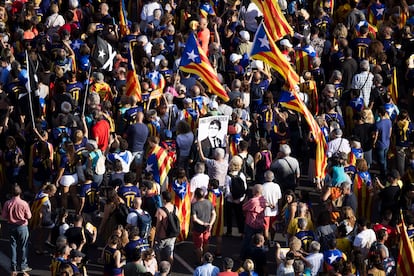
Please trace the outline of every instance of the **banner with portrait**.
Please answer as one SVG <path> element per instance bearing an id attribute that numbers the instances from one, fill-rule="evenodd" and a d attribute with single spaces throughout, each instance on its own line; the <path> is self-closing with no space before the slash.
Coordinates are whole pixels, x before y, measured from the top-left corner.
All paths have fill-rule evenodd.
<path id="1" fill-rule="evenodd" d="M 213 158 L 212 154 L 215 148 L 221 148 L 226 149 L 226 139 L 228 128 L 229 116 L 210 116 L 208 117 L 204 117 L 199 119 L 198 137 L 197 137 L 200 142 L 205 157 L 209 158 Z"/>

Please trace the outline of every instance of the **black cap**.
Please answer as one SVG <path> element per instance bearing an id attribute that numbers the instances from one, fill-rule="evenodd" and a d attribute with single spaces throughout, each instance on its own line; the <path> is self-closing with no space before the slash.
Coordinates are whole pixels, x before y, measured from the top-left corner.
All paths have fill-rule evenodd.
<path id="1" fill-rule="evenodd" d="M 81 257 L 85 257 L 86 255 L 80 251 L 75 249 L 72 249 L 70 253 L 70 258 Z"/>

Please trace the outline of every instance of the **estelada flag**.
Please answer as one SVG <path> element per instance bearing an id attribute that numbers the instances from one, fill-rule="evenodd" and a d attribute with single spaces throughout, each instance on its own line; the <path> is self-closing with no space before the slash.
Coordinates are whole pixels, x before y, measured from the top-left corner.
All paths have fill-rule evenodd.
<path id="1" fill-rule="evenodd" d="M 296 84 L 299 83 L 299 76 L 293 69 L 286 58 L 281 52 L 274 42 L 271 38 L 266 27 L 262 22 L 259 26 L 256 32 L 253 43 L 251 52 L 250 57 L 254 59 L 258 59 L 263 61 L 278 72 L 285 80 L 289 87 L 293 89 Z"/>
<path id="2" fill-rule="evenodd" d="M 148 155 L 146 169 L 145 167 L 145 171 L 152 173 L 155 181 L 161 185 L 163 185 L 164 184 L 171 167 L 171 159 L 169 156 L 167 151 L 158 145 L 151 149 Z"/>
<path id="3" fill-rule="evenodd" d="M 293 29 L 286 19 L 281 10 L 277 1 L 271 0 L 252 0 L 253 3 L 257 5 L 257 6 L 263 14 L 264 23 L 269 33 L 272 40 L 275 41 L 282 39 L 285 35 L 293 35 Z"/>
<path id="4" fill-rule="evenodd" d="M 312 115 L 309 110 L 300 98 L 298 94 L 294 89 L 292 92 L 286 91 L 281 91 L 279 99 L 279 103 L 286 108 L 294 110 L 298 112 L 304 116 L 306 120 L 313 135 L 316 145 L 315 173 L 317 178 L 322 179 L 325 177 L 326 168 L 327 164 L 327 158 L 325 153 L 327 148 L 327 146 L 324 135 L 316 121 Z"/>
<path id="5" fill-rule="evenodd" d="M 403 216 L 400 210 L 401 221 L 401 225 L 399 226 L 400 234 L 399 252 L 397 264 L 397 276 L 409 276 L 413 275 L 414 267 L 414 251 L 406 229 L 406 227 Z"/>
<path id="6" fill-rule="evenodd" d="M 394 66 L 391 80 L 391 84 L 388 87 L 388 89 L 394 104 L 397 104 L 398 102 L 398 83 L 397 74 L 397 70 Z"/>
<path id="7" fill-rule="evenodd" d="M 140 83 L 138 77 L 136 73 L 133 57 L 132 53 L 133 49 L 132 42 L 130 42 L 130 46 L 128 52 L 128 69 L 126 79 L 126 95 L 129 96 L 135 96 L 139 102 L 142 100 L 142 93 Z"/>
<path id="8" fill-rule="evenodd" d="M 230 99 L 229 98 L 216 73 L 212 67 L 206 55 L 199 45 L 194 34 L 192 32 L 189 36 L 181 58 L 180 65 L 180 70 L 185 72 L 194 74 L 200 77 L 203 81 L 209 88 L 211 93 L 216 95 L 226 102 Z"/>
<path id="9" fill-rule="evenodd" d="M 171 193 L 172 197 L 172 203 L 176 206 L 177 210 L 177 216 L 180 222 L 180 233 L 177 237 L 177 242 L 186 240 L 189 230 L 191 218 L 191 201 L 190 184 L 188 180 L 180 183 L 179 184 L 178 180 L 173 180 L 171 184 L 168 188 Z"/>
<path id="10" fill-rule="evenodd" d="M 357 199 L 357 217 L 363 217 L 370 221 L 372 216 L 373 198 L 374 194 L 373 192 L 372 181 L 369 172 L 357 172 L 354 178 L 353 188 L 353 192 Z"/>
<path id="11" fill-rule="evenodd" d="M 129 33 L 129 31 L 127 21 L 126 11 L 125 4 L 124 0 L 122 0 L 120 1 L 119 14 L 119 18 L 120 22 L 119 23 L 120 33 L 122 37 L 128 35 Z"/>

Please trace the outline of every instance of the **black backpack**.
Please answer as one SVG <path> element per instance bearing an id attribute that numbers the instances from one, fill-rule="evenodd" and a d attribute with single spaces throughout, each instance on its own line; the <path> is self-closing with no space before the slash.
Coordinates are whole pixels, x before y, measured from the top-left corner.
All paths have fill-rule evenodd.
<path id="1" fill-rule="evenodd" d="M 251 183 L 254 179 L 254 172 L 252 167 L 251 164 L 248 164 L 248 160 L 250 156 L 249 154 L 244 158 L 239 154 L 238 156 L 243 160 L 242 169 L 241 167 L 241 172 L 243 172 L 246 177 L 247 182 L 249 183 L 249 180 Z"/>
<path id="2" fill-rule="evenodd" d="M 133 210 L 131 211 L 137 214 L 137 226 L 139 230 L 139 234 L 140 238 L 145 239 L 147 239 L 149 235 L 152 225 L 152 218 L 150 214 L 146 211 L 144 209 L 142 214 L 141 214 L 135 210 Z"/>
<path id="3" fill-rule="evenodd" d="M 127 218 L 129 213 L 129 209 L 128 208 L 124 203 L 120 203 L 116 208 L 113 214 L 114 216 L 115 214 L 116 222 L 119 224 L 126 226 L 127 222 Z"/>
<path id="4" fill-rule="evenodd" d="M 241 177 L 240 176 L 240 172 L 236 175 L 232 175 L 228 174 L 231 179 L 230 187 L 230 191 L 232 195 L 233 200 L 236 200 L 242 198 L 246 193 L 246 188 L 245 183 Z"/>
<path id="5" fill-rule="evenodd" d="M 172 238 L 177 237 L 180 233 L 181 229 L 180 227 L 180 223 L 179 219 L 176 214 L 176 208 L 174 205 L 174 209 L 173 212 L 169 212 L 169 211 L 166 207 L 162 207 L 162 208 L 167 215 L 167 221 L 166 238 Z"/>

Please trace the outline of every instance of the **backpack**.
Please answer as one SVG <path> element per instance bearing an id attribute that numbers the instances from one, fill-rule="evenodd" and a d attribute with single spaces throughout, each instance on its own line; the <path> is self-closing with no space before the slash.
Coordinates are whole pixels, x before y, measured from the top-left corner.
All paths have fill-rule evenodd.
<path id="1" fill-rule="evenodd" d="M 245 184 L 243 180 L 240 176 L 240 172 L 236 175 L 231 175 L 229 174 L 230 179 L 231 177 L 230 191 L 234 200 L 236 200 L 242 198 L 246 193 L 246 189 Z"/>
<path id="2" fill-rule="evenodd" d="M 327 116 L 326 121 L 329 127 L 330 131 L 340 128 L 340 121 L 337 113 L 333 114 L 327 114 Z"/>
<path id="3" fill-rule="evenodd" d="M 176 214 L 176 208 L 174 205 L 174 208 L 173 212 L 169 212 L 169 210 L 165 207 L 161 207 L 164 212 L 166 212 L 167 216 L 167 221 L 166 238 L 173 238 L 177 237 L 180 233 L 181 229 L 180 227 L 180 223 L 179 219 Z"/>
<path id="4" fill-rule="evenodd" d="M 260 153 L 263 160 L 264 158 L 265 162 L 265 169 L 268 170 L 269 170 L 272 162 L 270 155 L 270 153 L 267 149 L 266 151 L 261 151 Z"/>
<path id="5" fill-rule="evenodd" d="M 250 157 L 249 153 L 245 158 L 243 157 L 239 154 L 238 156 L 243 160 L 241 171 L 242 172 L 243 172 L 246 177 L 246 179 L 248 183 L 254 180 L 254 173 L 253 169 L 251 165 L 251 162 L 249 162 L 249 158 Z M 255 161 L 251 158 L 251 160 L 250 161 Z"/>
<path id="6" fill-rule="evenodd" d="M 131 211 L 137 214 L 137 226 L 139 230 L 139 234 L 140 238 L 145 239 L 147 239 L 149 235 L 152 225 L 152 218 L 150 214 L 147 211 L 143 210 L 143 214 L 141 214 L 135 210 Z"/>
<path id="7" fill-rule="evenodd" d="M 96 163 L 95 169 L 95 173 L 98 175 L 102 175 L 106 172 L 106 168 L 105 163 L 106 159 L 105 155 L 102 154 L 102 151 L 99 155 L 99 157 Z"/>
<path id="8" fill-rule="evenodd" d="M 69 134 L 67 131 L 67 127 L 62 127 L 64 128 L 59 127 L 58 129 L 57 127 L 58 133 L 57 142 L 57 146 L 59 150 L 59 151 L 63 151 L 64 146 L 65 142 L 71 142 L 71 139 Z"/>
<path id="9" fill-rule="evenodd" d="M 127 222 L 127 218 L 129 213 L 128 207 L 123 203 L 118 204 L 118 205 L 113 213 L 114 216 L 115 214 L 116 222 L 119 224 L 126 226 Z"/>

